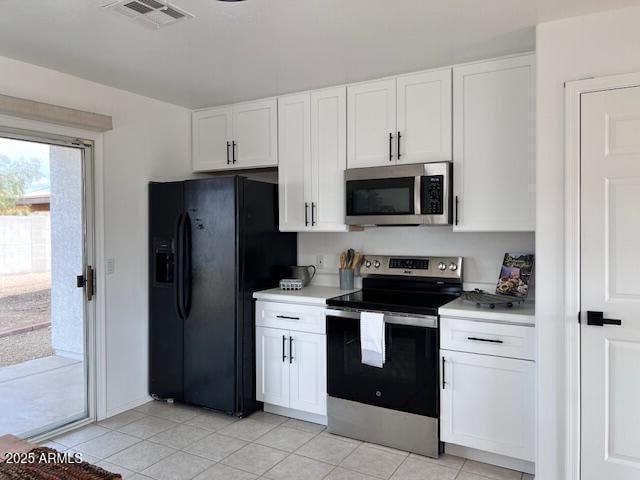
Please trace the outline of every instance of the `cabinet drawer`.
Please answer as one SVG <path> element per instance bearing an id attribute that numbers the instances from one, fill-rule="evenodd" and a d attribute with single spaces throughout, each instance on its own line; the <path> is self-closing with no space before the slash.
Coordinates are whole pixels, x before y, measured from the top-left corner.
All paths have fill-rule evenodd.
<path id="1" fill-rule="evenodd" d="M 324 308 L 322 307 L 274 302 L 256 301 L 256 316 L 255 320 L 256 326 L 262 326 L 303 332 L 324 334 L 326 330 Z"/>
<path id="2" fill-rule="evenodd" d="M 443 317 L 441 321 L 440 334 L 440 348 L 442 349 L 484 354 L 530 360 L 535 360 L 535 329 L 530 326 L 503 324 Z"/>

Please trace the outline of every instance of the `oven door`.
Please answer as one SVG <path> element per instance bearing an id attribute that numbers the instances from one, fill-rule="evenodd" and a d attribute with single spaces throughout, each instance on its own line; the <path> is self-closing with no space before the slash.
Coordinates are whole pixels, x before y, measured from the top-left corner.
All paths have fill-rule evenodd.
<path id="1" fill-rule="evenodd" d="M 385 332 L 386 354 L 383 369 L 363 364 L 361 360 L 360 329 L 360 312 L 337 310 L 327 310 L 327 389 L 330 396 L 385 408 L 437 418 L 439 417 L 439 397 L 438 338 L 437 317 L 395 317 L 391 315 L 385 315 Z"/>

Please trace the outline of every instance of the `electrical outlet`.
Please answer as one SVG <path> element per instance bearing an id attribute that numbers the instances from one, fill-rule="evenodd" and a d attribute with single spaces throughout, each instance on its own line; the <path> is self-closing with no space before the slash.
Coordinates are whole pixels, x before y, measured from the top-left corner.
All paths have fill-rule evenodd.
<path id="1" fill-rule="evenodd" d="M 316 266 L 318 270 L 323 270 L 325 267 L 325 259 L 324 255 L 317 255 L 316 262 Z"/>

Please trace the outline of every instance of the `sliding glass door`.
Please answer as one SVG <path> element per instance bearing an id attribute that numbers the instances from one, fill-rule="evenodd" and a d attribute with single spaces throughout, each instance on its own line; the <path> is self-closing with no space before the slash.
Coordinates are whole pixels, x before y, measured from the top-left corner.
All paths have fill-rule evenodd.
<path id="1" fill-rule="evenodd" d="M 25 438 L 33 437 L 89 416 L 89 379 L 93 317 L 93 252 L 92 145 L 85 141 L 55 137 L 40 137 L 36 134 L 0 130 L 0 413 L 0 435 L 12 434 Z"/>

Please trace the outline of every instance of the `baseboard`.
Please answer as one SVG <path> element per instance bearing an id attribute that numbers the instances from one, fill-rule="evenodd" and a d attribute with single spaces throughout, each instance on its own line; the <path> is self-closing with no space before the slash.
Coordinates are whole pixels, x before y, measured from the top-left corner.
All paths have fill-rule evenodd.
<path id="1" fill-rule="evenodd" d="M 446 453 L 469 459 L 518 471 L 531 474 L 535 474 L 535 463 L 501 455 L 449 443 L 445 443 L 445 450 Z"/>
<path id="2" fill-rule="evenodd" d="M 105 418 L 98 418 L 98 420 L 103 420 L 110 417 L 114 416 L 125 411 L 133 409 L 147 403 L 153 399 L 151 396 L 147 395 L 138 399 L 118 406 L 107 410 Z"/>
<path id="3" fill-rule="evenodd" d="M 327 417 L 322 415 L 315 414 L 269 404 L 265 403 L 263 408 L 265 412 L 275 414 L 322 425 L 327 425 Z"/>

